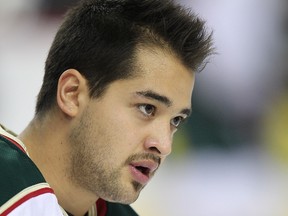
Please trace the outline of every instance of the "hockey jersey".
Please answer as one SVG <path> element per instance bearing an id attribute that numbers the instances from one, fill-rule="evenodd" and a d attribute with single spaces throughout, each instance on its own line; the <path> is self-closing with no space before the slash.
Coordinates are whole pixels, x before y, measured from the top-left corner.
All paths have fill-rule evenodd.
<path id="1" fill-rule="evenodd" d="M 68 216 L 67 212 L 59 205 L 53 190 L 45 180 L 40 171 L 29 157 L 28 153 L 24 144 L 13 135 L 0 126 L 0 204 L 0 216 L 40 216 Z M 98 216 L 137 216 L 134 210 L 128 205 L 107 202 L 101 199 L 98 199 L 94 206 L 92 206 L 86 215 L 91 216 L 97 215 Z"/>

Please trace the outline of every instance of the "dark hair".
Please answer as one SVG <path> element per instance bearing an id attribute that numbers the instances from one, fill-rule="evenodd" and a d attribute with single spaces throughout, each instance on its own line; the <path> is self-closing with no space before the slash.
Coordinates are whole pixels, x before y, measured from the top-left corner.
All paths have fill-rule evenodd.
<path id="1" fill-rule="evenodd" d="M 204 21 L 199 18 L 186 9 L 172 1 L 166 0 L 84 0 L 68 11 L 63 23 L 57 33 L 50 50 L 46 61 L 44 78 L 42 87 L 38 96 L 36 108 L 36 113 L 41 113 L 47 111 L 56 102 L 57 82 L 62 73 L 66 70 L 71 68 L 76 69 L 87 79 L 90 90 L 90 97 L 100 97 L 111 82 L 133 76 L 133 60 L 136 48 L 139 44 L 146 45 L 153 45 L 159 47 L 168 47 L 187 66 L 196 72 L 213 50 L 212 45 L 211 34 L 207 34 Z"/>

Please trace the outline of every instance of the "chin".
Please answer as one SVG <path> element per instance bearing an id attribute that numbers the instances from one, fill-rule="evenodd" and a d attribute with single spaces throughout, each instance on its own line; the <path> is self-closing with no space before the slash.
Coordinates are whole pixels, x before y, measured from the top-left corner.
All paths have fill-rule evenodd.
<path id="1" fill-rule="evenodd" d="M 116 198 L 107 198 L 103 197 L 102 199 L 103 199 L 110 202 L 115 203 L 127 204 L 131 204 L 135 202 L 138 199 L 139 195 L 139 194 L 132 196 L 132 195 L 130 196 L 126 194 L 127 195 L 123 195 L 126 196 L 121 198 L 119 197 L 115 199 Z"/>
<path id="2" fill-rule="evenodd" d="M 129 189 L 119 191 L 119 193 L 117 194 L 112 195 L 105 197 L 101 198 L 103 199 L 110 202 L 116 203 L 127 204 L 131 204 L 135 202 L 138 198 L 142 189 L 143 189 L 143 185 L 140 184 L 136 182 L 132 182 Z M 132 188 L 131 186 L 132 184 Z"/>

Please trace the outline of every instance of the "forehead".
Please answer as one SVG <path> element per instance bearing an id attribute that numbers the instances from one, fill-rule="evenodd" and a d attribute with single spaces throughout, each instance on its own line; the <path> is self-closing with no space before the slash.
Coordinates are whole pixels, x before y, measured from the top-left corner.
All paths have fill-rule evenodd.
<path id="1" fill-rule="evenodd" d="M 162 70 L 166 71 L 167 75 L 169 75 L 169 71 L 176 75 L 181 76 L 190 77 L 190 76 L 194 77 L 194 73 L 191 68 L 186 67 L 173 51 L 167 46 L 161 48 L 152 45 L 148 46 L 150 45 L 144 46 L 145 45 L 136 47 L 134 66 L 136 67 L 136 74 L 140 75 L 149 76 L 149 73 L 157 73 L 159 70 L 159 76 Z"/>
<path id="2" fill-rule="evenodd" d="M 169 52 L 158 48 L 148 47 L 150 48 L 141 48 L 136 51 L 134 65 L 133 69 L 135 74 L 132 78 L 116 81 L 111 84 L 108 90 L 114 89 L 113 94 L 116 94 L 120 97 L 128 93 L 132 95 L 138 92 L 146 92 L 150 91 L 166 97 L 172 101 L 173 108 L 186 108 L 191 106 L 191 99 L 194 82 L 194 73 L 181 63 L 179 59 Z"/>
<path id="3" fill-rule="evenodd" d="M 137 74 L 142 84 L 142 87 L 153 88 L 154 90 L 163 94 L 171 92 L 172 93 L 182 94 L 185 97 L 191 100 L 193 87 L 194 87 L 195 73 L 184 65 L 179 58 L 170 51 L 166 49 L 162 49 L 154 47 L 145 47 L 137 50 L 136 54 L 135 63 L 135 74 Z"/>

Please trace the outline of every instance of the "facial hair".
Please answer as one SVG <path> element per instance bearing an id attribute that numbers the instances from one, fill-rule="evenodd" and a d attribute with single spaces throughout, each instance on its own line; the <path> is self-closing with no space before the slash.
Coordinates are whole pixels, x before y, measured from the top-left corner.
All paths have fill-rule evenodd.
<path id="1" fill-rule="evenodd" d="M 86 190 L 95 194 L 96 196 L 111 202 L 117 202 L 129 204 L 135 201 L 138 197 L 140 192 L 144 186 L 135 181 L 127 182 L 123 182 L 123 168 L 128 167 L 130 163 L 136 160 L 149 159 L 156 161 L 160 164 L 160 159 L 152 154 L 147 153 L 139 154 L 135 154 L 129 157 L 124 162 L 114 161 L 110 159 L 119 151 L 110 147 L 109 143 L 113 142 L 110 136 L 104 133 L 110 130 L 99 125 L 95 127 L 95 123 L 93 123 L 92 116 L 89 111 L 89 109 L 86 109 L 79 123 L 73 129 L 70 134 L 69 139 L 71 146 L 71 153 L 69 170 L 67 170 L 68 175 L 72 182 Z M 96 140 L 100 137 L 102 137 L 100 143 Z"/>

